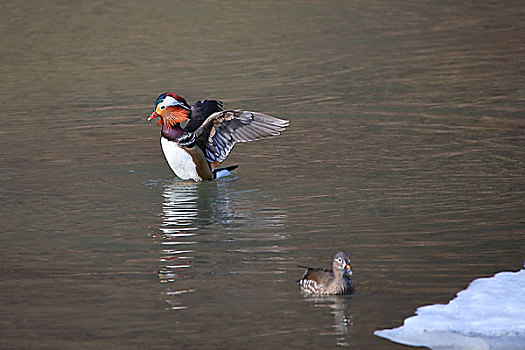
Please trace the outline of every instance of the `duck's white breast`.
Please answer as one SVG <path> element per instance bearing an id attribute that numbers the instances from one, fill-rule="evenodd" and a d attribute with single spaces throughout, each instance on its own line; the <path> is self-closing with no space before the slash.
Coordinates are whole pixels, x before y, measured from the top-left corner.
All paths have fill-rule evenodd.
<path id="1" fill-rule="evenodd" d="M 165 157 L 168 163 L 172 170 L 179 178 L 184 179 L 192 179 L 196 181 L 202 181 L 201 177 L 198 175 L 197 171 L 196 166 L 190 154 L 180 147 L 174 142 L 169 140 L 164 137 L 161 137 L 161 146 Z"/>

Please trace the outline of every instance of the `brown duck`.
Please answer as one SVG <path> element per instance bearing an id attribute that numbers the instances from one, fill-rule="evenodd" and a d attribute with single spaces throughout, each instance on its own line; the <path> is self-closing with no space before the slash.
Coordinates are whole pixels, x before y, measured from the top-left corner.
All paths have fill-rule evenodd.
<path id="1" fill-rule="evenodd" d="M 355 292 L 355 288 L 350 277 L 353 273 L 350 260 L 347 254 L 340 252 L 334 256 L 332 264 L 332 270 L 310 268 L 304 266 L 307 270 L 304 274 L 301 279 L 296 282 L 300 285 L 301 293 L 312 295 L 325 295 L 348 294 L 352 294 Z"/>

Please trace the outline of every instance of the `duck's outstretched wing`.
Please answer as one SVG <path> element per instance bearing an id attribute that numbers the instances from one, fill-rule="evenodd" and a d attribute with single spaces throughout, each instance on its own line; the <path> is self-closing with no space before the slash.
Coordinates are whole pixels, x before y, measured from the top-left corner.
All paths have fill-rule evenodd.
<path id="1" fill-rule="evenodd" d="M 277 136 L 289 125 L 288 121 L 257 112 L 246 111 L 242 110 L 228 110 L 214 113 L 205 120 L 202 124 L 195 132 L 197 138 L 205 142 L 205 153 L 206 157 L 209 162 L 221 162 L 227 157 L 234 145 L 238 142 L 248 142 L 267 138 Z"/>

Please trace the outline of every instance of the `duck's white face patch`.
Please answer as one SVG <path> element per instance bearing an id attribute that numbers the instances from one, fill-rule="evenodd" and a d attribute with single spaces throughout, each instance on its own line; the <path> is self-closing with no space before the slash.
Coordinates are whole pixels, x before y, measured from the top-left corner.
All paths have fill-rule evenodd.
<path id="1" fill-rule="evenodd" d="M 171 96 L 166 96 L 158 106 L 158 107 L 162 108 L 162 109 L 167 107 L 168 106 L 173 106 L 181 103 Z"/>
<path id="2" fill-rule="evenodd" d="M 161 115 L 164 116 L 164 110 L 169 106 L 173 106 L 178 104 L 182 104 L 180 102 L 171 96 L 167 96 L 157 105 L 156 110 L 156 112 Z"/>

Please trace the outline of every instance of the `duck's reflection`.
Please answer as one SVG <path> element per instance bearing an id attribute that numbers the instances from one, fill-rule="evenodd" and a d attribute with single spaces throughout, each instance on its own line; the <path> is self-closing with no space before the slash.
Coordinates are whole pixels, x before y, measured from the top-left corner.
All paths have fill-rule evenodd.
<path id="1" fill-rule="evenodd" d="M 225 179 L 218 181 L 201 183 L 177 181 L 163 185 L 162 224 L 155 238 L 161 247 L 160 266 L 158 272 L 160 282 L 166 284 L 164 295 L 170 309 L 177 310 L 189 308 L 190 298 L 188 294 L 196 291 L 197 278 L 202 282 L 203 274 L 195 275 L 195 271 L 225 276 L 241 273 L 266 273 L 274 275 L 281 272 L 280 265 L 285 259 L 280 255 L 288 251 L 277 244 L 288 237 L 283 229 L 285 216 L 280 209 L 266 203 L 261 193 L 256 190 L 235 190 L 231 185 L 235 179 Z M 211 265 L 214 271 L 207 271 L 202 267 L 206 265 L 207 270 Z M 246 270 L 248 260 L 250 269 Z M 228 264 L 220 263 L 227 260 Z"/>
<path id="2" fill-rule="evenodd" d="M 351 313 L 351 303 L 354 297 L 347 295 L 336 295 L 332 296 L 314 297 L 310 296 L 303 298 L 307 302 L 313 303 L 314 307 L 318 308 L 329 309 L 331 314 L 333 315 L 333 323 L 332 327 L 335 334 L 341 336 L 337 338 L 337 346 L 348 346 L 347 338 L 350 334 L 353 324 L 353 317 Z"/>
<path id="3" fill-rule="evenodd" d="M 196 243 L 192 238 L 197 234 L 197 229 L 196 222 L 198 217 L 197 200 L 197 184 L 193 183 L 184 183 L 178 182 L 167 185 L 164 190 L 162 195 L 164 198 L 162 206 L 162 224 L 159 229 L 161 233 L 158 240 L 162 247 L 160 260 L 162 264 L 159 268 L 158 275 L 161 283 L 171 283 L 186 277 L 184 271 L 192 266 L 193 255 L 194 251 L 192 248 Z M 164 292 L 168 304 L 171 309 L 185 309 L 186 305 L 182 305 L 180 298 L 174 298 L 174 296 L 179 296 L 194 291 L 191 289 L 176 289 L 174 284 Z"/>

